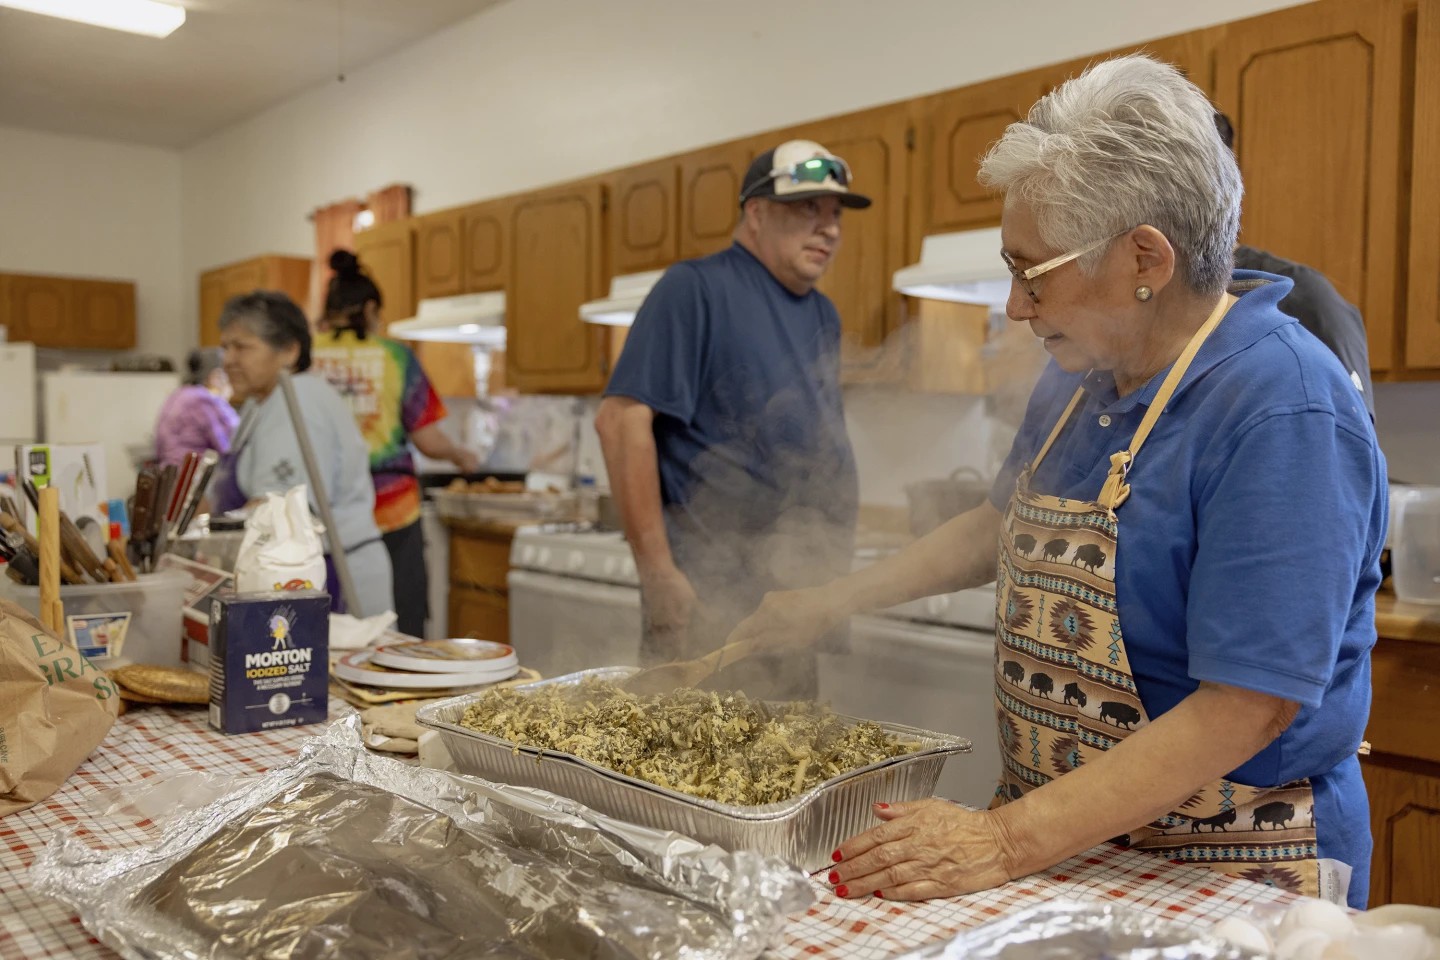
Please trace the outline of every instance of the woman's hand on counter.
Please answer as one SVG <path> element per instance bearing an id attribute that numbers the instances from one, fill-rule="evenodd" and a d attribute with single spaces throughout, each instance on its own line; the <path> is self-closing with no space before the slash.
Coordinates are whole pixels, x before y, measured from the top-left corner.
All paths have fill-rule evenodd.
<path id="1" fill-rule="evenodd" d="M 951 897 L 992 888 L 1012 879 L 1009 865 L 1017 860 L 1001 818 L 991 811 L 972 811 L 941 798 L 888 805 L 876 804 L 874 813 L 886 822 L 844 842 L 836 854 L 839 858 L 827 877 L 838 896 L 847 898 L 880 897 L 895 900 L 920 900 Z"/>
<path id="2" fill-rule="evenodd" d="M 814 642 L 841 621 L 846 613 L 827 587 L 814 587 L 767 593 L 756 611 L 738 625 L 728 637 L 727 643 L 743 642 L 754 645 L 759 649 L 779 649 L 805 646 Z"/>

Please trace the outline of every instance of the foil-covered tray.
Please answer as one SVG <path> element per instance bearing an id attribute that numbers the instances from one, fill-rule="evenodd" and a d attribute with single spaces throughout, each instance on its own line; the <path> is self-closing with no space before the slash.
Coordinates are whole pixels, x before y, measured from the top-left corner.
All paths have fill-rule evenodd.
<path id="1" fill-rule="evenodd" d="M 831 779 L 784 802 L 751 806 L 723 804 L 663 788 L 567 754 L 514 743 L 459 725 L 467 707 L 484 694 L 467 694 L 419 708 L 416 721 L 439 732 L 458 771 L 497 782 L 543 789 L 572 799 L 606 815 L 648 827 L 673 831 L 731 850 L 751 850 L 782 858 L 808 872 L 831 864 L 831 854 L 842 841 L 876 825 L 871 804 L 918 800 L 931 795 L 947 757 L 971 751 L 969 739 L 875 720 L 886 733 L 923 745 L 917 752 L 873 764 Z M 519 691 L 551 685 L 574 685 L 591 678 L 619 682 L 636 672 L 636 667 L 602 667 L 515 687 Z M 840 715 L 842 719 L 856 724 L 861 720 Z"/>

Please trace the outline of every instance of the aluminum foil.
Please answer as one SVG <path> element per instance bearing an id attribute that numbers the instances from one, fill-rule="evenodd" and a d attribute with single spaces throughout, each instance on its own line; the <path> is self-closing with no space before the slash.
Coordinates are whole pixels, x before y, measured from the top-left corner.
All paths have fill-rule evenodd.
<path id="1" fill-rule="evenodd" d="M 917 752 L 877 762 L 827 781 L 798 796 L 776 803 L 752 806 L 724 804 L 660 787 L 567 754 L 514 744 L 460 725 L 467 706 L 482 695 L 469 694 L 428 704 L 417 711 L 417 723 L 438 730 L 458 771 L 483 778 L 537 788 L 571 798 L 603 814 L 650 827 L 676 832 L 732 850 L 750 850 L 782 858 L 808 872 L 830 866 L 830 854 L 843 841 L 876 825 L 872 804 L 909 801 L 931 796 L 947 757 L 972 751 L 969 739 L 876 720 L 887 733 L 922 744 Z M 635 667 L 605 667 L 521 685 L 516 690 L 580 683 L 589 678 L 620 681 L 636 672 Z"/>
<path id="2" fill-rule="evenodd" d="M 478 956 L 514 958 L 753 958 L 778 941 L 786 916 L 814 902 L 805 877 L 778 859 L 747 852 L 728 853 L 680 835 L 615 821 L 555 795 L 417 767 L 371 754 L 360 743 L 358 721 L 352 717 L 309 742 L 295 762 L 246 781 L 205 807 L 168 818 L 163 840 L 151 847 L 117 853 L 92 850 L 71 830 L 60 831 L 31 868 L 34 887 L 69 904 L 98 938 L 128 958 L 451 958 Z"/>
<path id="3" fill-rule="evenodd" d="M 1158 919 L 1142 912 L 1104 902 L 1084 903 L 1058 901 L 1009 914 L 995 921 L 962 932 L 950 940 L 938 942 L 900 956 L 894 960 L 1074 960 L 1247 960 L 1258 956 L 1193 927 Z"/>

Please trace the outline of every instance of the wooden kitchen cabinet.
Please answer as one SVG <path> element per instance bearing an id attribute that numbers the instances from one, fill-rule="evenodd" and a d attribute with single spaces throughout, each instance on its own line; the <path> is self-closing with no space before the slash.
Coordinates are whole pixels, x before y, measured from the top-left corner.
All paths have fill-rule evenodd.
<path id="1" fill-rule="evenodd" d="M 609 267 L 611 275 L 622 275 L 662 269 L 679 259 L 679 207 L 680 165 L 675 159 L 624 169 L 613 174 L 609 184 L 611 203 L 608 228 Z"/>
<path id="2" fill-rule="evenodd" d="M 514 527 L 479 525 L 451 526 L 450 533 L 450 551 L 448 631 L 454 637 L 471 637 L 499 642 L 509 642 L 508 595 L 509 555 Z"/>
<path id="3" fill-rule="evenodd" d="M 1377 625 L 1380 638 L 1371 655 L 1373 701 L 1366 736 L 1372 752 L 1361 761 L 1369 797 L 1374 848 L 1371 873 L 1370 907 L 1392 902 L 1440 906 L 1440 773 L 1440 696 L 1440 609 L 1398 602 L 1391 593 L 1377 596 Z"/>
<path id="4" fill-rule="evenodd" d="M 679 259 L 689 259 L 724 250 L 730 245 L 739 209 L 738 198 L 745 173 L 756 154 L 781 142 L 766 136 L 767 146 L 757 147 L 755 138 L 720 145 L 691 153 L 680 158 L 680 195 Z"/>
<path id="5" fill-rule="evenodd" d="M 416 251 L 416 270 L 415 287 L 417 300 L 454 296 L 464 293 L 464 232 L 463 213 L 459 208 L 430 214 L 415 219 Z"/>
<path id="6" fill-rule="evenodd" d="M 379 289 L 383 302 L 381 316 L 385 325 L 414 316 L 416 303 L 415 282 L 415 231 L 413 221 L 407 219 L 377 226 L 358 232 L 355 238 L 355 252 L 363 268 Z"/>
<path id="7" fill-rule="evenodd" d="M 1416 21 L 1415 85 L 1412 171 L 1417 171 L 1410 184 L 1409 290 L 1402 340 L 1399 329 L 1391 331 L 1393 349 L 1401 353 L 1391 358 L 1394 377 L 1440 379 L 1440 183 L 1433 174 L 1440 162 L 1440 0 L 1420 0 Z M 1375 342 L 1372 334 L 1372 367 L 1374 363 Z M 1374 324 L 1375 319 L 1367 315 L 1367 324 Z"/>
<path id="8" fill-rule="evenodd" d="M 875 201 L 869 209 L 844 211 L 840 251 L 818 286 L 836 305 L 842 324 L 842 381 L 847 382 L 873 382 L 884 379 L 888 368 L 882 350 L 888 335 L 900 324 L 900 295 L 892 290 L 892 274 L 907 264 L 906 199 L 910 173 L 909 112 L 903 103 L 783 130 L 768 138 L 778 143 L 791 139 L 813 139 L 847 162 L 854 178 L 854 189 Z"/>
<path id="9" fill-rule="evenodd" d="M 208 270 L 200 275 L 200 321 L 199 342 L 201 346 L 217 346 L 219 342 L 219 319 L 225 303 L 234 296 L 260 290 L 270 290 L 285 293 L 305 311 L 309 297 L 311 262 L 308 258 L 273 255 L 266 255 Z"/>
<path id="10" fill-rule="evenodd" d="M 1371 367 L 1383 375 L 1400 366 L 1405 303 L 1401 187 L 1408 160 L 1406 111 L 1410 81 L 1402 0 L 1324 0 L 1228 24 L 1216 53 L 1215 101 L 1234 123 L 1236 153 L 1245 181 L 1241 241 L 1321 270 L 1347 300 L 1359 305 L 1367 324 Z"/>
<path id="11" fill-rule="evenodd" d="M 133 282 L 40 275 L 0 274 L 0 325 L 5 326 L 10 340 L 31 342 L 40 347 L 78 349 L 128 349 L 134 347 L 136 338 L 135 286 Z"/>
<path id="12" fill-rule="evenodd" d="M 603 388 L 609 371 L 608 342 L 605 328 L 579 320 L 579 305 L 605 294 L 605 188 L 601 180 L 588 180 L 515 198 L 510 217 L 510 281 L 507 287 L 507 379 L 518 391 L 534 393 L 595 393 Z"/>

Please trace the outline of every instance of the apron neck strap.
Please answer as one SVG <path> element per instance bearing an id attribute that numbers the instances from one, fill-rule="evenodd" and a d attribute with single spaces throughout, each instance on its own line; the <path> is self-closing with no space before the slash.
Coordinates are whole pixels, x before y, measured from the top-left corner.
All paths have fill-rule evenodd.
<path id="1" fill-rule="evenodd" d="M 1112 455 L 1110 471 L 1097 501 L 1112 514 L 1129 497 L 1129 486 L 1125 481 L 1131 465 L 1203 344 L 1238 299 L 1227 293 L 1218 302 L 1207 319 L 1191 338 L 1167 375 L 1147 411 L 1128 448 Z M 1085 392 L 1083 384 L 1077 390 L 1025 474 L 1032 475 L 1049 451 L 1077 407 Z"/>

